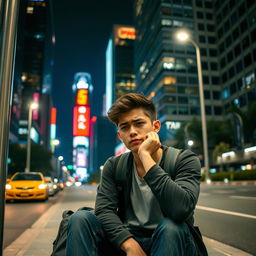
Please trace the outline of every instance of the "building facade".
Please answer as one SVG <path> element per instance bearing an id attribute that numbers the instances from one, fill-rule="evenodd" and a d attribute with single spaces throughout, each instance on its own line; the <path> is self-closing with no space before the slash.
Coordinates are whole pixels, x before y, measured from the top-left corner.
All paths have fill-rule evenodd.
<path id="1" fill-rule="evenodd" d="M 255 82 L 256 26 L 256 2 L 252 0 L 218 0 L 214 1 L 190 0 L 136 0 L 134 5 L 136 34 L 135 47 L 135 63 L 136 91 L 141 92 L 150 97 L 158 107 L 158 117 L 163 124 L 160 135 L 166 144 L 172 144 L 176 130 L 180 128 L 183 122 L 188 122 L 194 117 L 200 118 L 200 105 L 198 87 L 198 80 L 195 47 L 190 43 L 179 43 L 174 35 L 180 30 L 186 30 L 200 47 L 206 115 L 207 120 L 226 120 L 229 106 L 234 105 L 245 111 L 250 103 L 256 100 Z"/>
<path id="2" fill-rule="evenodd" d="M 106 53 L 106 83 L 105 104 L 104 108 L 103 113 L 106 117 L 106 113 L 112 104 L 116 99 L 124 94 L 134 91 L 135 84 L 134 81 L 134 49 L 135 31 L 134 27 L 128 26 L 118 25 L 114 25 L 113 30 L 108 42 Z"/>
<path id="3" fill-rule="evenodd" d="M 33 111 L 32 121 L 31 138 L 33 142 L 43 145 L 45 148 L 50 149 L 50 119 L 52 103 L 51 94 L 52 81 L 53 63 L 53 55 L 55 40 L 53 25 L 51 1 L 45 0 L 38 1 L 32 0 L 20 2 L 17 41 L 17 47 L 15 64 L 14 85 L 12 111 L 12 118 L 10 131 L 17 136 L 20 144 L 25 144 L 27 140 L 28 126 L 28 118 L 29 106 L 32 101 L 38 103 L 39 109 Z"/>

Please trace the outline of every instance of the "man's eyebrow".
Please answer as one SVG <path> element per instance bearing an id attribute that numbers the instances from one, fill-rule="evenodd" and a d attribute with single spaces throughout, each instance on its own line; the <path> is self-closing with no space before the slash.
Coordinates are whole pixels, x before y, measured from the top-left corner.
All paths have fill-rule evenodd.
<path id="1" fill-rule="evenodd" d="M 144 119 L 142 118 L 137 118 L 139 119 L 135 119 L 131 121 L 130 122 L 132 123 L 140 121 L 144 121 Z M 122 122 L 124 123 L 120 123 L 119 126 L 123 126 L 129 123 L 129 122 Z"/>

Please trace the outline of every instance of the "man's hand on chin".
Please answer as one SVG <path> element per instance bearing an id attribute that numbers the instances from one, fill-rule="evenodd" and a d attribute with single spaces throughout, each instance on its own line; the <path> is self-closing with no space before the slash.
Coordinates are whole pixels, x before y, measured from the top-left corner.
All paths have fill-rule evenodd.
<path id="1" fill-rule="evenodd" d="M 124 241 L 121 245 L 121 249 L 125 252 L 127 256 L 147 256 L 146 254 L 141 247 L 137 241 L 133 238 L 128 238 L 128 239 Z"/>
<path id="2" fill-rule="evenodd" d="M 138 152 L 139 156 L 145 153 L 147 153 L 152 156 L 160 147 L 161 145 L 159 137 L 157 133 L 152 131 L 152 132 L 147 133 L 146 137 L 142 144 L 140 146 L 138 150 Z"/>
<path id="3" fill-rule="evenodd" d="M 161 145 L 158 134 L 155 132 L 149 132 L 146 136 L 146 138 L 140 146 L 138 150 L 138 155 L 143 165 L 144 169 L 146 173 L 151 169 L 151 167 L 155 165 L 156 163 L 152 157 L 155 152 L 161 147 Z"/>

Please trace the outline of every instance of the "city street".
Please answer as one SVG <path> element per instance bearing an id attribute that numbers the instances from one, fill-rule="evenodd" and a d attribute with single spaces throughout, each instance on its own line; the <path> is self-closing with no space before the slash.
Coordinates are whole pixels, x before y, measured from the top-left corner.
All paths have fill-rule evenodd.
<path id="1" fill-rule="evenodd" d="M 63 193 L 61 191 L 53 197 L 49 197 L 49 199 L 45 202 L 38 202 L 34 200 L 29 201 L 25 201 L 10 203 L 6 203 L 5 208 L 5 218 L 4 241 L 4 248 L 8 246 L 12 242 L 27 229 L 30 228 L 33 223 L 45 212 L 62 197 Z"/>
<path id="2" fill-rule="evenodd" d="M 198 224 L 204 236 L 241 249 L 255 255 L 256 253 L 254 240 L 256 225 L 256 220 L 255 211 L 256 213 L 255 196 L 256 188 L 253 186 L 215 186 L 201 185 L 201 194 L 195 216 L 196 218 L 196 224 Z M 36 220 L 42 214 L 52 205 L 61 201 L 66 205 L 76 204 L 76 208 L 90 204 L 95 199 L 96 191 L 96 187 L 81 186 L 80 188 L 72 187 L 61 193 L 57 197 L 51 198 L 47 203 L 36 203 L 38 202 L 6 204 L 6 214 L 5 245 L 16 239 L 18 235 L 22 233 L 27 228 L 31 226 Z M 57 228 L 54 232 L 54 236 L 57 232 Z M 221 213 L 216 211 L 222 210 Z"/>
<path id="3" fill-rule="evenodd" d="M 201 192 L 195 216 L 196 222 L 200 227 L 202 234 L 207 237 L 217 240 L 256 255 L 255 239 L 256 221 L 256 186 L 232 186 L 228 185 L 218 186 L 212 185 L 214 186 L 201 185 Z"/>

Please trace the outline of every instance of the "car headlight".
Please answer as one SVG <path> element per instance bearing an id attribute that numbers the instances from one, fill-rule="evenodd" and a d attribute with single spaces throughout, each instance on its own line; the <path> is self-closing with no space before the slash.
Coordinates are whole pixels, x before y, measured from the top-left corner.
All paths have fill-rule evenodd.
<path id="1" fill-rule="evenodd" d="M 12 186 L 9 184 L 6 184 L 6 188 L 5 186 L 6 190 L 8 190 L 12 189 Z"/>
<path id="2" fill-rule="evenodd" d="M 40 189 L 45 189 L 47 185 L 45 184 L 41 184 L 37 187 Z"/>

